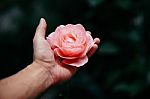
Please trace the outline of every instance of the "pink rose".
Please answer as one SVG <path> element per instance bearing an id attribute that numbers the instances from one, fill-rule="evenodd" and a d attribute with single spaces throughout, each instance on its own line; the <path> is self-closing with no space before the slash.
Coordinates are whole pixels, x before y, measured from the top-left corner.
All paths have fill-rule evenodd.
<path id="1" fill-rule="evenodd" d="M 56 28 L 55 32 L 51 33 L 47 38 L 48 41 L 52 50 L 54 51 L 55 55 L 56 55 L 62 59 L 62 63 L 69 65 L 78 67 L 82 66 L 86 63 L 88 62 L 87 52 L 90 50 L 94 43 L 92 36 L 89 34 L 81 24 L 74 25 L 70 24 L 66 25 L 60 25 L 60 26 Z"/>

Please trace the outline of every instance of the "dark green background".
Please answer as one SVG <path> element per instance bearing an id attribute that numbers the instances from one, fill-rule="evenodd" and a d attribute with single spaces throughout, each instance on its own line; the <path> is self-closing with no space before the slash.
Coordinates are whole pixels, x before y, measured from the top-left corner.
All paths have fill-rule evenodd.
<path id="1" fill-rule="evenodd" d="M 88 30 L 92 32 L 92 37 L 98 37 L 102 40 L 100 46 L 95 55 L 91 57 L 90 61 L 85 66 L 80 68 L 76 75 L 69 81 L 61 85 L 59 85 L 54 88 L 49 89 L 40 96 L 39 95 L 39 99 L 138 99 L 149 99 L 150 89 L 150 49 L 149 45 L 150 39 L 150 0 L 1 0 L 0 3 L 0 79 L 11 75 L 19 71 L 32 62 L 33 47 L 32 42 L 36 27 L 41 17 L 44 17 L 47 21 L 48 26 L 47 31 L 47 35 L 55 30 L 56 26 L 63 24 L 65 25 L 69 23 L 74 24 L 80 23 Z"/>

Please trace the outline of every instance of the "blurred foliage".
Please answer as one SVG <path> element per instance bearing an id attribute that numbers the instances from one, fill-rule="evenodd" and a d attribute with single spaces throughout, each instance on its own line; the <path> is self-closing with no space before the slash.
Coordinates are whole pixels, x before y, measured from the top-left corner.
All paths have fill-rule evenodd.
<path id="1" fill-rule="evenodd" d="M 37 25 L 40 18 L 43 17 L 47 20 L 48 26 L 47 31 L 47 35 L 52 32 L 58 25 L 71 23 L 74 24 L 80 23 L 84 25 L 87 30 L 91 31 L 93 37 L 98 37 L 102 40 L 99 48 L 95 55 L 91 58 L 88 64 L 81 68 L 72 80 L 54 88 L 49 89 L 40 96 L 39 95 L 39 99 L 78 99 L 82 98 L 89 99 L 138 99 L 140 98 L 149 99 L 150 87 L 150 49 L 149 45 L 150 39 L 150 0 L 29 0 L 1 0 L 0 3 L 0 54 L 1 58 L 0 65 L 0 77 L 3 78 L 11 75 L 19 71 L 32 62 L 32 40 Z"/>

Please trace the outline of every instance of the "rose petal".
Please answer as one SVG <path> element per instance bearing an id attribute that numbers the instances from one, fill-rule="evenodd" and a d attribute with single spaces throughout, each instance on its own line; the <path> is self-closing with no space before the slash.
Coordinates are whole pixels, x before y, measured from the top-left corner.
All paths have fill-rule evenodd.
<path id="1" fill-rule="evenodd" d="M 60 25 L 60 26 L 56 28 L 55 32 L 52 32 L 52 33 L 48 35 L 47 39 L 49 43 L 50 44 L 52 49 L 57 48 L 55 47 L 60 47 L 61 46 L 62 34 L 63 34 L 61 30 L 66 27 L 64 25 Z"/>
<path id="2" fill-rule="evenodd" d="M 77 36 L 85 36 L 86 35 L 86 31 L 84 27 L 80 24 L 75 25 L 69 24 L 67 25 L 66 25 L 64 29 L 65 31 L 64 32 L 68 31 L 66 32 L 71 33 L 77 34 Z"/>
<path id="3" fill-rule="evenodd" d="M 48 35 L 47 40 L 53 50 L 55 47 L 59 47 L 59 44 L 58 44 L 55 32 L 52 32 L 52 33 Z"/>
<path id="4" fill-rule="evenodd" d="M 77 59 L 79 57 L 72 57 L 66 56 L 62 53 L 61 52 L 57 47 L 55 50 L 54 48 L 54 53 L 61 58 L 68 59 Z"/>
<path id="5" fill-rule="evenodd" d="M 71 60 L 64 59 L 62 62 L 65 64 L 78 67 L 82 66 L 88 62 L 88 57 L 86 55 L 85 57 L 77 59 Z"/>
<path id="6" fill-rule="evenodd" d="M 55 32 L 51 33 L 47 38 L 48 43 L 49 41 L 50 46 L 54 51 L 56 55 L 63 59 L 63 61 L 62 62 L 68 65 L 70 65 L 78 67 L 82 66 L 86 63 L 88 62 L 87 52 L 91 49 L 94 43 L 94 41 L 92 37 L 89 33 L 87 33 L 84 27 L 80 24 L 74 25 L 70 24 L 66 25 L 67 26 L 62 25 L 56 28 Z"/>
<path id="7" fill-rule="evenodd" d="M 75 25 L 77 29 L 78 29 L 83 33 L 86 31 L 84 27 L 80 24 L 76 24 L 78 25 Z"/>
<path id="8" fill-rule="evenodd" d="M 79 56 L 81 57 L 85 56 L 92 47 L 94 45 L 94 41 L 92 37 L 88 32 L 86 35 L 87 38 L 86 39 L 85 49 L 84 52 Z"/>
<path id="9" fill-rule="evenodd" d="M 85 49 L 83 48 L 55 48 L 54 50 L 55 54 L 61 57 L 61 58 L 74 59 L 83 57 L 82 53 L 83 53 Z M 86 55 L 85 53 L 84 57 Z M 81 51 L 81 49 L 82 49 L 82 50 Z"/>
<path id="10" fill-rule="evenodd" d="M 94 44 L 94 41 L 92 37 L 89 33 L 86 32 L 87 42 L 88 47 L 87 50 L 88 51 L 91 49 Z"/>

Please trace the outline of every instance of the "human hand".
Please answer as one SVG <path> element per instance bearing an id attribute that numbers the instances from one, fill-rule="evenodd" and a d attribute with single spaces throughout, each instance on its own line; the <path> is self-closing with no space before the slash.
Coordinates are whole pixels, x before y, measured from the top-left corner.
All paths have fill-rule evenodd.
<path id="1" fill-rule="evenodd" d="M 34 62 L 32 63 L 37 64 L 45 68 L 49 73 L 50 78 L 52 78 L 53 84 L 68 80 L 73 74 L 77 71 L 77 67 L 69 66 L 62 64 L 58 63 L 58 60 L 57 62 L 54 56 L 54 53 L 49 46 L 49 44 L 45 38 L 45 34 L 47 25 L 45 20 L 42 18 L 41 17 L 40 23 L 37 28 L 36 31 L 33 41 L 34 49 Z M 94 54 L 98 47 L 99 42 L 100 44 L 100 40 L 99 38 L 95 38 L 94 41 L 95 42 L 93 46 L 90 50 L 87 55 L 89 56 L 87 57 L 91 57 Z"/>
<path id="2" fill-rule="evenodd" d="M 72 77 L 72 75 L 76 73 L 77 69 L 77 67 L 65 65 L 58 61 L 57 57 L 54 56 L 54 52 L 52 51 L 48 42 L 45 38 L 46 26 L 46 21 L 42 18 L 40 21 L 40 23 L 37 28 L 33 41 L 34 51 L 34 59 L 33 63 L 29 65 L 25 68 L 17 73 L 9 77 L 2 80 L 0 80 L 0 98 L 3 99 L 12 99 L 12 97 L 16 99 L 32 99 L 36 97 L 46 89 L 51 86 L 57 83 L 59 83 L 63 81 L 65 81 Z M 95 38 L 94 41 L 95 42 L 93 46 L 87 54 L 88 57 L 92 56 L 95 52 L 98 47 L 98 45 L 100 42 L 101 41 L 97 38 Z"/>

